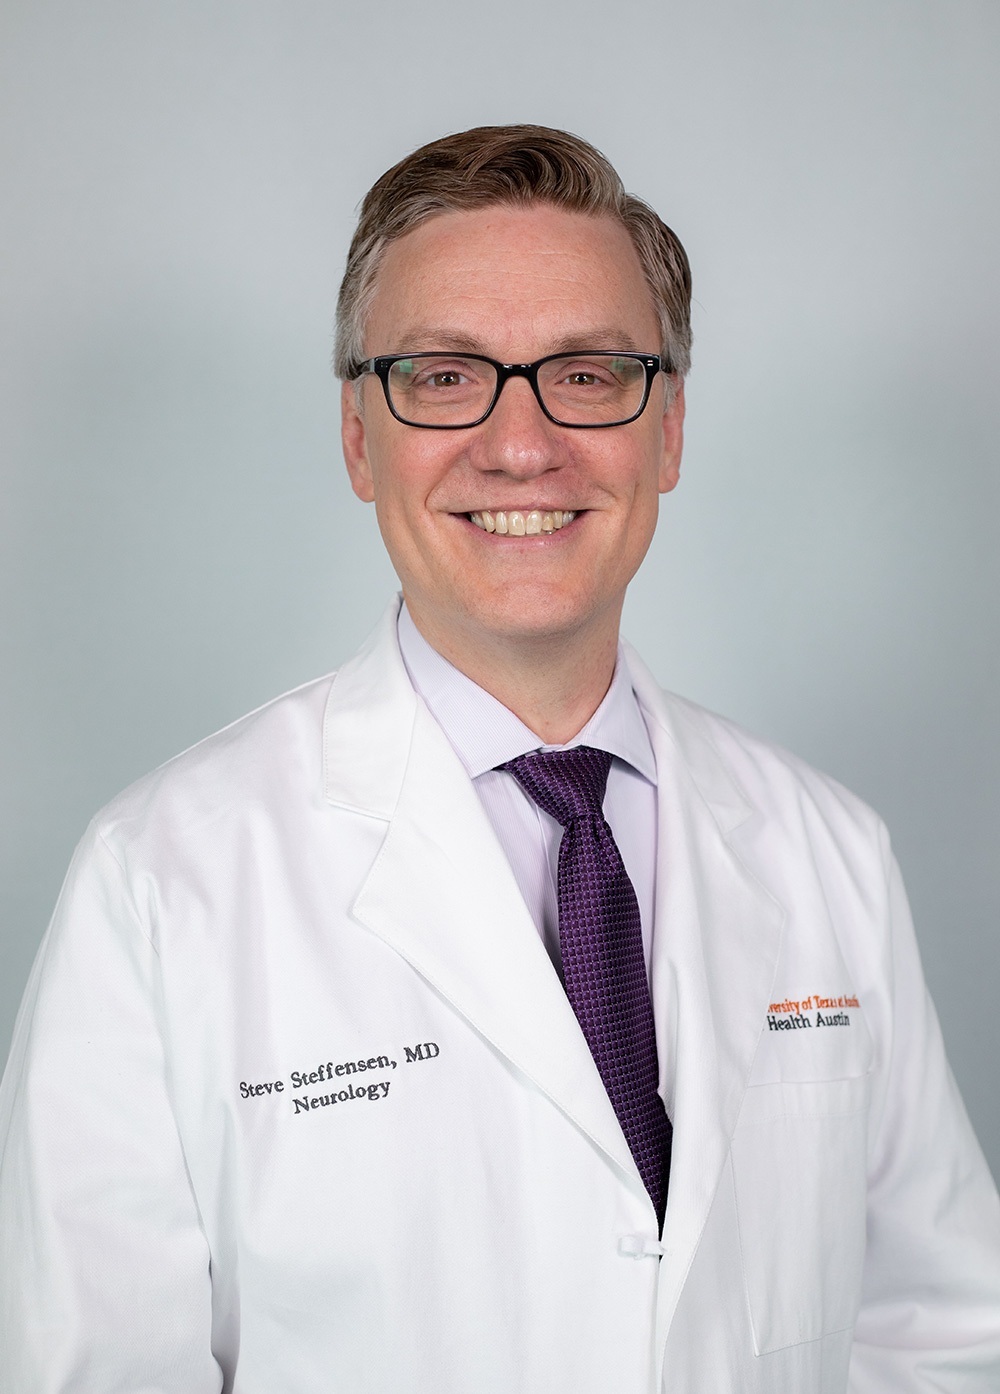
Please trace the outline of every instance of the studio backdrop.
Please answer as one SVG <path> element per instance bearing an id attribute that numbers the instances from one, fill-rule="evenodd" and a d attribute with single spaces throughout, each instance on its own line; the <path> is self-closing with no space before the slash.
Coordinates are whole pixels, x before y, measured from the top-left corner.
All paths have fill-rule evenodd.
<path id="1" fill-rule="evenodd" d="M 527 120 L 567 127 L 596 143 L 686 242 L 695 275 L 695 348 L 684 471 L 627 608 L 625 628 L 663 683 L 789 747 L 860 793 L 887 819 L 911 894 L 925 964 L 957 1076 L 995 1172 L 1000 1172 L 1000 1121 L 995 1082 L 1000 1046 L 1000 665 L 998 643 L 1000 216 L 1000 9 L 990 0 L 844 0 L 835 6 L 786 1 L 513 0 L 492 9 L 444 4 L 156 0 L 7 0 L 0 14 L 0 182 L 3 192 L 0 316 L 0 732 L 0 1054 L 73 846 L 97 807 L 152 766 L 287 687 L 337 666 L 371 628 L 395 585 L 371 513 L 350 493 L 340 456 L 338 392 L 329 372 L 333 307 L 358 199 L 381 171 L 426 139 L 474 124 Z"/>

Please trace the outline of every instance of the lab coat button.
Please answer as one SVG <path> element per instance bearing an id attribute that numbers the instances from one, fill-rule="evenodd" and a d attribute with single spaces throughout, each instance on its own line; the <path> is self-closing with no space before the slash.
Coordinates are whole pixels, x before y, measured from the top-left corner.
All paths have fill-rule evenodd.
<path id="1" fill-rule="evenodd" d="M 663 1244 L 656 1240 L 643 1235 L 632 1234 L 623 1236 L 619 1240 L 619 1252 L 621 1256 L 636 1259 L 648 1257 L 661 1257 L 665 1251 Z"/>

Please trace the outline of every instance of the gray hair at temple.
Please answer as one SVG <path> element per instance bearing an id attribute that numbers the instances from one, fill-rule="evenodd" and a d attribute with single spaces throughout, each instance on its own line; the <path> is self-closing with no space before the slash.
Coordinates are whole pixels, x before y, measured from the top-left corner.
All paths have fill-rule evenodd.
<path id="1" fill-rule="evenodd" d="M 690 325 L 691 277 L 687 256 L 677 236 L 642 199 L 627 193 L 617 172 L 596 148 L 573 134 L 547 127 L 522 124 L 480 127 L 450 135 L 421 147 L 382 175 L 364 198 L 339 294 L 334 370 L 340 379 L 353 379 L 365 357 L 364 336 L 379 269 L 387 247 L 438 213 L 474 210 L 497 205 L 524 206 L 537 202 L 587 214 L 616 218 L 630 235 L 652 295 L 661 328 L 661 351 L 677 381 L 683 380 L 690 367 L 691 330 Z"/>

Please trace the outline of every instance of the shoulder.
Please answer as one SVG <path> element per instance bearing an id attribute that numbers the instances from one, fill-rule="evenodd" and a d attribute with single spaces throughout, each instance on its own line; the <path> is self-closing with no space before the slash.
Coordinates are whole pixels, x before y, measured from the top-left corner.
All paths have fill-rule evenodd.
<path id="1" fill-rule="evenodd" d="M 97 815 L 91 827 L 122 864 L 158 866 L 173 864 L 173 853 L 204 860 L 238 854 L 248 838 L 259 844 L 263 835 L 295 841 L 329 803 L 329 766 L 366 769 L 390 750 L 397 761 L 408 740 L 401 714 L 406 701 L 414 702 L 395 639 L 398 598 L 389 604 L 378 626 L 359 651 L 337 669 L 277 697 L 171 759 L 123 791 Z"/>
<path id="2" fill-rule="evenodd" d="M 177 836 L 189 838 L 238 814 L 244 820 L 263 808 L 280 806 L 283 800 L 320 798 L 322 787 L 322 732 L 324 711 L 335 674 L 327 674 L 279 696 L 195 744 L 126 788 L 98 813 L 93 822 L 94 831 L 114 850 L 138 844 L 162 842 Z"/>
<path id="3" fill-rule="evenodd" d="M 883 863 L 887 855 L 887 836 L 880 817 L 867 803 L 838 781 L 780 745 L 754 734 L 738 723 L 660 687 L 633 650 L 626 653 L 636 692 L 647 721 L 658 731 L 659 751 L 689 779 L 712 807 L 725 809 L 732 824 L 744 822 L 774 843 L 784 837 L 836 844 L 853 858 L 863 853 Z"/>
<path id="4" fill-rule="evenodd" d="M 790 750 L 750 731 L 735 721 L 673 694 L 665 693 L 664 698 L 678 721 L 699 732 L 731 769 L 736 779 L 755 802 L 784 807 L 790 798 L 800 804 L 811 803 L 847 817 L 869 823 L 878 817 L 862 799 L 829 774 L 816 768 Z"/>

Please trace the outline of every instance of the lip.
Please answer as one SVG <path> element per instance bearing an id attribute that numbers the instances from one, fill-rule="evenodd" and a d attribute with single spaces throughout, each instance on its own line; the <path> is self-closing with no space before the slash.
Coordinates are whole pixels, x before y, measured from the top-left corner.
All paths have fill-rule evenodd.
<path id="1" fill-rule="evenodd" d="M 446 510 L 454 516 L 467 516 L 473 512 L 489 512 L 494 513 L 501 511 L 508 513 L 516 511 L 526 515 L 531 511 L 548 512 L 578 513 L 584 510 L 579 506 L 573 507 L 565 503 L 551 504 L 532 500 L 525 503 L 510 502 L 488 503 L 478 502 L 465 507 L 450 507 Z"/>

